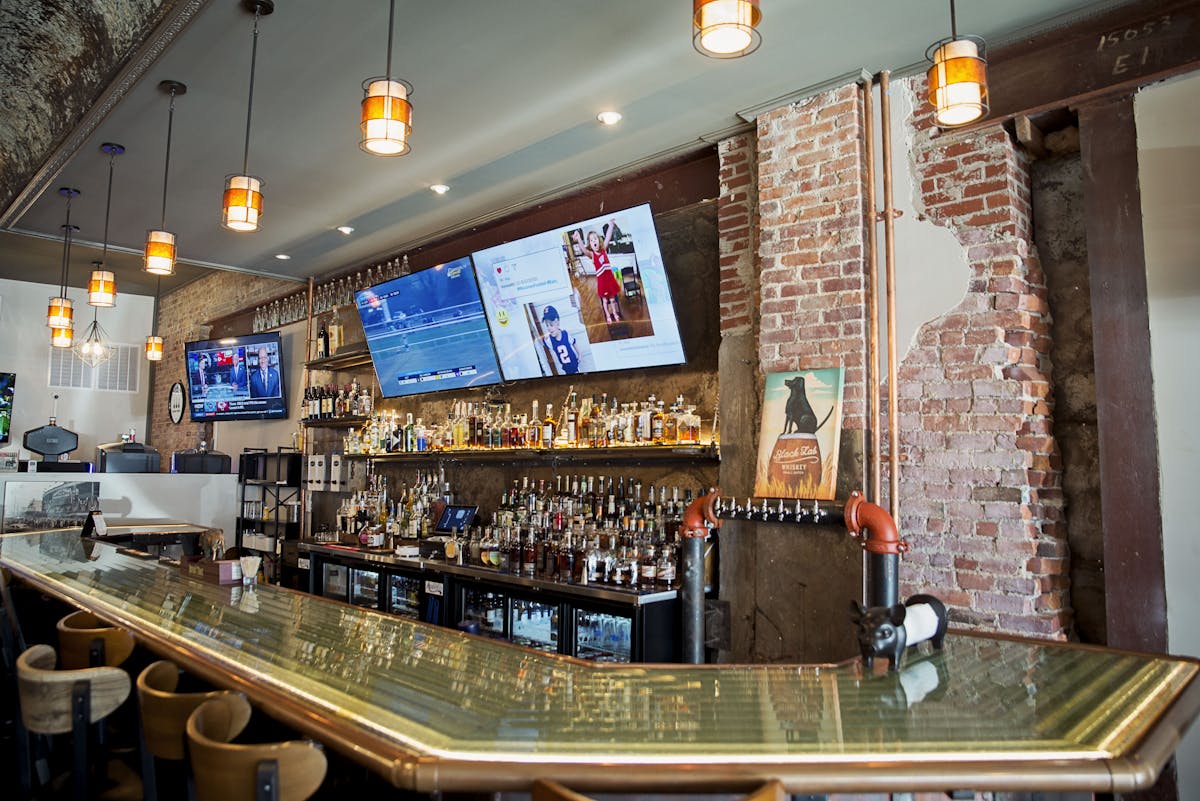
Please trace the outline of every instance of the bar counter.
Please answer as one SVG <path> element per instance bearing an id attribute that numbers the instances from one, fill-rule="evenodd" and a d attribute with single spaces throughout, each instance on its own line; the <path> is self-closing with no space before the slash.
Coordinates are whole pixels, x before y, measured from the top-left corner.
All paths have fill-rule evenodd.
<path id="1" fill-rule="evenodd" d="M 160 563 L 121 553 L 112 545 L 82 539 L 76 529 L 0 537 L 0 564 L 40 590 L 130 629 L 146 646 L 220 686 L 242 690 L 263 710 L 387 777 L 397 787 L 421 791 L 525 790 L 538 778 L 554 779 L 581 791 L 699 792 L 742 791 L 777 777 L 792 792 L 888 792 L 959 789 L 1123 792 L 1150 786 L 1200 709 L 1199 663 L 1192 660 L 1071 645 L 951 633 L 942 652 L 910 650 L 902 672 L 865 671 L 857 659 L 839 665 L 639 666 L 598 665 L 536 652 L 271 586 L 247 589 L 202 583 Z"/>

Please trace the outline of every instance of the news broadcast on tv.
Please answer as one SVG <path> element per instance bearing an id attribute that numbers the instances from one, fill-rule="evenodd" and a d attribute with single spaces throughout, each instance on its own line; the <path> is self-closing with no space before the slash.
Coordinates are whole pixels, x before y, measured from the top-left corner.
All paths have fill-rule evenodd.
<path id="1" fill-rule="evenodd" d="M 212 341 L 186 343 L 191 420 L 278 419 L 286 418 L 285 380 L 281 366 L 279 334 L 272 333 Z"/>

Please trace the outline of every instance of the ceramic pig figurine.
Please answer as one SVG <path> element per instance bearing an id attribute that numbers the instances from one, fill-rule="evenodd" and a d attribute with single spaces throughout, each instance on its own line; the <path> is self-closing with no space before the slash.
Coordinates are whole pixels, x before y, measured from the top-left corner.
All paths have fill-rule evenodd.
<path id="1" fill-rule="evenodd" d="M 875 656 L 887 656 L 889 670 L 897 670 L 906 647 L 931 639 L 934 648 L 941 649 L 946 629 L 946 612 L 944 604 L 934 596 L 919 594 L 911 597 L 902 605 L 866 608 L 856 601 L 851 603 L 851 618 L 858 628 L 858 640 L 864 664 L 868 669 L 872 669 Z"/>

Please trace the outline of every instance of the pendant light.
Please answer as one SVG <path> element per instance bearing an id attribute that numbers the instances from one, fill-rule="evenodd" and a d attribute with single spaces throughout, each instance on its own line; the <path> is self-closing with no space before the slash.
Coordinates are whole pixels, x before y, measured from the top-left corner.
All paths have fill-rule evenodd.
<path id="1" fill-rule="evenodd" d="M 166 230 L 166 214 L 173 119 L 176 96 L 186 94 L 187 86 L 177 81 L 165 80 L 160 82 L 158 88 L 170 95 L 164 169 L 164 173 L 160 228 L 149 230 L 144 251 L 144 272 L 160 276 L 170 276 L 174 274 L 176 259 L 176 237 L 174 233 Z"/>
<path id="2" fill-rule="evenodd" d="M 408 140 L 411 130 L 412 105 L 408 99 L 412 93 L 412 86 L 406 81 L 392 78 L 392 52 L 395 0 L 390 0 L 386 65 L 385 76 L 370 78 L 363 82 L 364 97 L 361 103 L 361 135 L 360 148 L 375 155 L 392 156 L 407 154 L 410 149 Z"/>
<path id="3" fill-rule="evenodd" d="M 66 209 L 65 222 L 62 227 L 64 234 L 64 245 L 59 290 L 59 294 L 49 299 L 47 315 L 47 324 L 51 330 L 51 345 L 58 348 L 70 348 L 73 341 L 73 303 L 67 296 L 67 287 L 72 234 L 79 228 L 70 224 L 70 213 L 72 200 L 81 194 L 80 190 L 62 186 L 57 192 L 66 199 Z"/>
<path id="4" fill-rule="evenodd" d="M 110 308 L 115 306 L 116 294 L 115 276 L 112 272 L 105 269 L 107 252 L 113 178 L 116 157 L 126 152 L 124 146 L 114 143 L 103 143 L 100 150 L 109 156 L 109 168 L 103 245 L 101 259 L 94 262 L 88 286 L 88 304 L 94 307 Z"/>
<path id="5" fill-rule="evenodd" d="M 113 356 L 114 350 L 108 343 L 106 333 L 98 322 L 98 308 L 115 306 L 116 289 L 113 273 L 104 269 L 108 246 L 113 178 L 116 157 L 124 153 L 126 149 L 120 144 L 104 143 L 100 149 L 109 156 L 109 167 L 102 252 L 100 259 L 92 262 L 93 268 L 89 282 L 88 302 L 93 308 L 93 320 L 86 330 L 83 339 L 73 346 L 73 351 L 79 359 L 93 369 Z"/>
<path id="6" fill-rule="evenodd" d="M 982 38 L 975 36 L 958 36 L 954 0 L 950 0 L 951 37 L 934 42 L 926 51 L 926 57 L 932 64 L 928 71 L 928 101 L 934 108 L 935 123 L 942 127 L 953 127 L 965 125 L 980 119 L 988 113 L 988 97 L 986 71 L 986 44 Z"/>
<path id="7" fill-rule="evenodd" d="M 725 59 L 742 57 L 756 51 L 761 43 L 761 36 L 757 29 L 762 16 L 758 0 L 693 0 L 693 44 L 696 50 L 706 56 Z"/>
<path id="8" fill-rule="evenodd" d="M 245 141 L 242 173 L 226 176 L 223 204 L 222 227 L 239 232 L 253 232 L 259 229 L 261 216 L 263 212 L 261 179 L 248 173 L 248 156 L 249 152 L 255 69 L 260 16 L 270 15 L 274 9 L 273 0 L 243 0 L 243 7 L 254 14 L 253 38 Z"/>
<path id="9" fill-rule="evenodd" d="M 151 334 L 146 338 L 145 347 L 145 356 L 148 361 L 156 362 L 162 360 L 163 356 L 163 338 L 157 335 L 157 324 L 159 312 L 159 304 L 161 288 L 161 277 L 159 277 L 156 286 L 153 321 Z"/>

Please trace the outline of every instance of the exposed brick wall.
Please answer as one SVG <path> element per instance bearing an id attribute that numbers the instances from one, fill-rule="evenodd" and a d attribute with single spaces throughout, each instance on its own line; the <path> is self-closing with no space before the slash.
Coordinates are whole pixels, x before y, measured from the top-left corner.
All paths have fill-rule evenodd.
<path id="1" fill-rule="evenodd" d="M 150 443 L 163 454 L 162 471 L 169 471 L 169 455 L 177 450 L 196 447 L 203 436 L 211 441 L 211 431 L 205 431 L 205 424 L 191 423 L 185 410 L 183 421 L 177 426 L 170 421 L 166 400 L 171 386 L 175 381 L 185 382 L 184 342 L 205 338 L 208 332 L 202 327 L 212 320 L 257 304 L 296 288 L 296 284 L 276 279 L 231 272 L 213 272 L 162 297 L 160 303 L 158 333 L 164 340 L 164 356 L 153 372 L 150 429 Z"/>
<path id="2" fill-rule="evenodd" d="M 761 290 L 760 364 L 765 373 L 840 366 L 845 368 L 843 428 L 862 428 L 864 420 L 866 283 L 864 271 L 864 174 L 860 103 L 855 85 L 835 89 L 766 114 L 758 119 L 758 147 Z"/>
<path id="3" fill-rule="evenodd" d="M 1061 525 L 1062 501 L 1058 449 L 1052 433 L 1052 397 L 1049 376 L 1049 311 L 1044 277 L 1033 246 L 1029 160 L 1002 128 L 935 136 L 921 97 L 923 78 L 893 83 L 894 88 L 916 93 L 910 159 L 917 188 L 918 213 L 953 232 L 964 249 L 970 272 L 967 292 L 957 307 L 920 328 L 915 345 L 902 360 L 898 385 L 903 465 L 901 472 L 901 529 L 913 546 L 900 575 L 906 592 L 937 588 L 951 607 L 952 620 L 978 628 L 1057 637 L 1069 630 L 1067 545 Z"/>
<path id="4" fill-rule="evenodd" d="M 718 201 L 720 280 L 720 327 L 722 335 L 745 333 L 756 329 L 759 306 L 756 253 L 758 240 L 757 167 L 757 136 L 753 133 L 746 133 L 721 141 L 718 146 L 720 195 Z"/>

